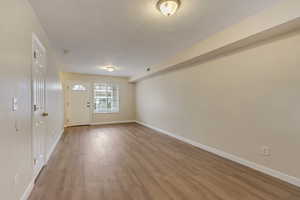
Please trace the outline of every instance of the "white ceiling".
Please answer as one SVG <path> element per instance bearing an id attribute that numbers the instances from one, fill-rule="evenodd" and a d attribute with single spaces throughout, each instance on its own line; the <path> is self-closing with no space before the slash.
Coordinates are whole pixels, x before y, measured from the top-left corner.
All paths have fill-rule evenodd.
<path id="1" fill-rule="evenodd" d="M 65 65 L 64 71 L 95 74 L 105 74 L 121 76 L 131 76 L 143 71 L 148 67 L 162 63 L 179 52 L 206 38 L 212 34 L 221 30 L 230 25 L 238 22 L 248 16 L 253 15 L 282 0 L 183 0 L 180 8 L 177 14 L 171 17 L 166 17 L 159 13 L 155 7 L 157 0 L 51 0 L 47 1 L 35 0 L 29 0 L 36 11 L 51 40 L 57 48 L 70 50 L 69 53 L 63 56 Z M 122 68 L 118 71 L 114 72 L 107 72 L 100 70 L 97 66 L 107 65 L 111 64 Z"/>

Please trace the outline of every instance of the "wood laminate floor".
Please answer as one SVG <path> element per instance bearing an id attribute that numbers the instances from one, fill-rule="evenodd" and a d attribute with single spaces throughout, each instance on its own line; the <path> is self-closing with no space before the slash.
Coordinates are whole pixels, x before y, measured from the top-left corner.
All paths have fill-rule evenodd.
<path id="1" fill-rule="evenodd" d="M 73 127 L 67 129 L 45 169 L 39 178 L 29 200 L 300 200 L 300 189 L 293 186 L 248 168 L 222 158 L 137 124 L 133 124 L 94 126 Z"/>

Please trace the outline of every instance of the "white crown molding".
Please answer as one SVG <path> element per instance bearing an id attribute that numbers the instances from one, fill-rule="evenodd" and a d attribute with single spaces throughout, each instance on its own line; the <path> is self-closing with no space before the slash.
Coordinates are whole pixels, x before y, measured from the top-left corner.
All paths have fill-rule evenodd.
<path id="1" fill-rule="evenodd" d="M 249 17 L 238 24 L 236 24 L 196 44 L 191 48 L 179 53 L 172 59 L 160 65 L 151 67 L 151 70 L 137 75 L 130 78 L 129 82 L 137 82 L 146 78 L 168 71 L 189 66 L 194 63 L 204 62 L 217 57 L 233 51 L 240 48 L 245 47 L 270 38 L 295 30 L 300 27 L 300 0 L 285 0 L 275 6 L 264 11 L 257 15 Z"/>

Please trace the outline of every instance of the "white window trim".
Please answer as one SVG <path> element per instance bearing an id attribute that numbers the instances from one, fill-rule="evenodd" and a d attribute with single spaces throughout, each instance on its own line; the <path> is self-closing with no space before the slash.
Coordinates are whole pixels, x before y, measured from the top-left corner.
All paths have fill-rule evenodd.
<path id="1" fill-rule="evenodd" d="M 97 81 L 92 83 L 92 96 L 93 106 L 92 113 L 95 114 L 115 114 L 120 113 L 120 89 L 119 84 L 113 82 L 101 81 Z M 118 91 L 118 110 L 116 111 L 110 111 L 104 112 L 104 111 L 102 112 L 96 111 L 95 98 L 95 84 L 111 84 L 117 87 Z"/>

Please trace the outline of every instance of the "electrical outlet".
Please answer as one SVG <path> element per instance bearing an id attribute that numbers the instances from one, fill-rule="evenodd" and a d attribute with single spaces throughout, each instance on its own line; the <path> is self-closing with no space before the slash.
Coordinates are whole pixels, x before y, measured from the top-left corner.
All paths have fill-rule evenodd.
<path id="1" fill-rule="evenodd" d="M 263 156 L 270 156 L 271 154 L 270 148 L 267 146 L 262 146 L 261 148 L 261 152 Z"/>

